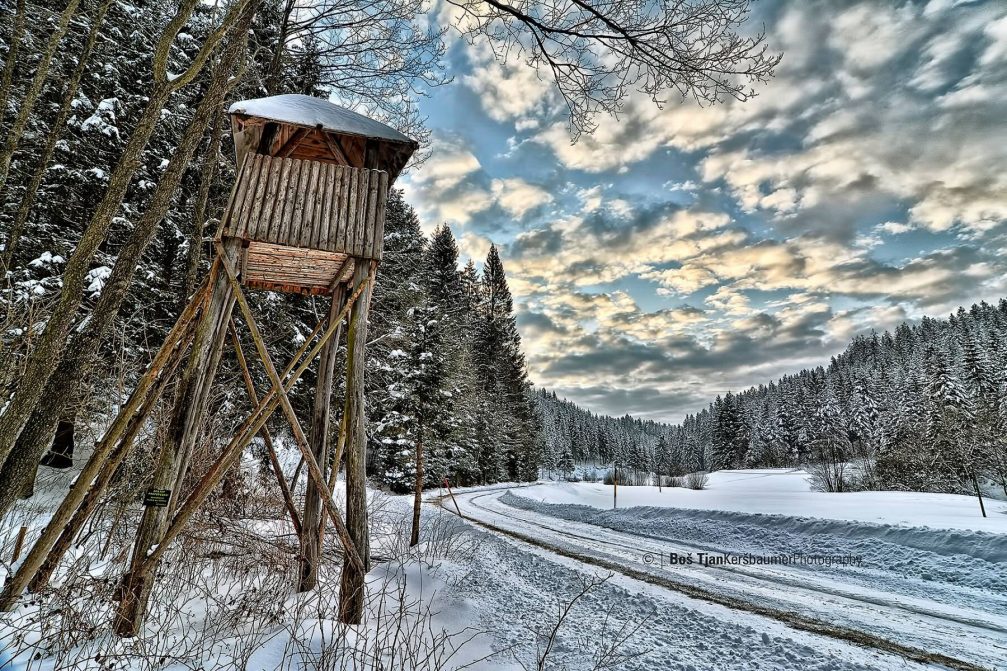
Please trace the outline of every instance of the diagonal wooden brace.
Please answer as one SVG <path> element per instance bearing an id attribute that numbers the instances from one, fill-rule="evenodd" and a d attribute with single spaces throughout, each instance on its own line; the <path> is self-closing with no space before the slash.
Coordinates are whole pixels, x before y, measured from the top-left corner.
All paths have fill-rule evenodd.
<path id="1" fill-rule="evenodd" d="M 260 358 L 266 369 L 277 392 L 279 402 L 294 434 L 295 442 L 301 452 L 308 470 L 309 475 L 318 489 L 347 556 L 357 569 L 366 572 L 362 561 L 339 513 L 323 473 L 312 453 L 307 438 L 302 429 L 260 333 L 235 272 L 228 259 L 218 250 L 218 255 L 221 259 L 222 267 L 231 283 L 236 299 L 245 319 Z M 369 274 L 360 279 L 358 290 L 364 288 L 374 275 Z M 328 325 L 330 330 L 340 322 L 340 317 Z M 340 314 L 345 312 L 345 305 Z"/>
<path id="2" fill-rule="evenodd" d="M 84 501 L 96 478 L 115 467 L 109 460 L 110 455 L 122 445 L 120 461 L 129 450 L 128 441 L 122 438 L 130 433 L 130 427 L 140 423 L 163 389 L 163 382 L 174 368 L 170 363 L 173 358 L 180 359 L 192 335 L 196 317 L 206 306 L 219 266 L 214 263 L 208 278 L 186 306 L 124 406 L 95 448 L 82 470 L 14 575 L 9 578 L 0 597 L 0 610 L 6 611 L 12 608 L 23 591 L 34 579 L 50 551 Z"/>
<path id="3" fill-rule="evenodd" d="M 71 546 L 73 541 L 100 503 L 117 470 L 131 451 L 134 441 L 141 431 L 150 412 L 158 401 L 184 357 L 179 356 L 168 364 L 169 367 L 157 382 L 157 388 L 149 394 L 144 404 L 132 418 L 118 445 L 108 456 L 103 470 L 99 473 L 87 494 L 70 520 L 62 530 L 35 576 L 28 585 L 29 592 L 38 592 L 48 584 L 61 559 Z"/>

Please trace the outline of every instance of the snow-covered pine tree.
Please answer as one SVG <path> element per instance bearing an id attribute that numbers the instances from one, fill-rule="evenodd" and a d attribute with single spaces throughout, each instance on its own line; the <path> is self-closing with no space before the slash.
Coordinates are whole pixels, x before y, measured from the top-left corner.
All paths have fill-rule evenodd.
<path id="1" fill-rule="evenodd" d="M 483 425 L 485 432 L 479 463 L 484 482 L 499 479 L 527 480 L 536 478 L 538 460 L 538 417 L 533 408 L 521 344 L 513 309 L 513 302 L 498 250 L 495 245 L 490 248 L 483 270 L 482 292 L 475 329 L 474 363 L 484 392 L 482 404 L 484 410 Z"/>

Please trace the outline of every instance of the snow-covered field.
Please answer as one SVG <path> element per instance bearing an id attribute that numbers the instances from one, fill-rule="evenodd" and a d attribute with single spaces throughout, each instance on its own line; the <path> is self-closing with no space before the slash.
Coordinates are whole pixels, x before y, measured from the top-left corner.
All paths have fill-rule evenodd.
<path id="1" fill-rule="evenodd" d="M 988 517 L 982 518 L 977 498 L 957 495 L 908 492 L 869 492 L 825 493 L 812 491 L 805 471 L 788 469 L 721 470 L 710 474 L 706 489 L 699 491 L 681 488 L 631 487 L 618 487 L 618 504 L 620 508 L 648 506 L 756 513 L 854 521 L 903 526 L 984 531 L 1007 534 L 1007 501 L 985 500 Z M 520 496 L 548 503 L 580 504 L 609 510 L 613 504 L 613 486 L 586 482 L 570 483 L 562 482 L 535 486 L 523 489 Z"/>

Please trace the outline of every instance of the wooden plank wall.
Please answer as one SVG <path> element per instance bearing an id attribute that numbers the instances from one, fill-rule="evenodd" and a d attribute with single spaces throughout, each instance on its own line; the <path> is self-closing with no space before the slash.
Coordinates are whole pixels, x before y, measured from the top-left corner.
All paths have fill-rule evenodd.
<path id="1" fill-rule="evenodd" d="M 311 295 L 329 295 L 337 284 L 347 282 L 351 279 L 355 265 L 354 261 L 345 254 L 318 250 L 291 247 L 260 242 L 250 242 L 241 254 L 241 281 L 251 288 Z"/>
<path id="2" fill-rule="evenodd" d="M 346 254 L 353 257 L 381 260 L 385 209 L 388 187 L 388 174 L 383 171 L 364 169 L 313 161 L 248 153 L 246 157 L 221 227 L 220 236 Z"/>

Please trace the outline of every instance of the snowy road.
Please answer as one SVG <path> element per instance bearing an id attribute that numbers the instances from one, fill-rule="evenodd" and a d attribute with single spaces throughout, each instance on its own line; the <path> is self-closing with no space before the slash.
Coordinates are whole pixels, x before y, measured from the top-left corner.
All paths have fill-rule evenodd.
<path id="1" fill-rule="evenodd" d="M 773 522 L 773 517 L 640 507 L 610 512 L 579 505 L 559 505 L 533 501 L 518 489 L 460 493 L 456 496 L 464 516 L 500 532 L 535 542 L 543 550 L 612 570 L 653 585 L 777 619 L 797 628 L 875 646 L 918 660 L 927 656 L 908 649 L 930 653 L 929 661 L 959 668 L 1007 668 L 1007 572 L 994 551 L 984 546 L 981 557 L 959 554 L 930 550 L 921 534 L 941 532 L 918 529 L 915 534 L 888 534 L 879 539 L 870 524 L 834 524 L 831 533 L 803 533 L 799 525 Z M 736 555 L 764 556 L 794 554 L 862 557 L 861 566 L 755 565 L 700 565 L 699 556 Z M 671 555 L 694 558 L 694 564 L 670 564 Z"/>

